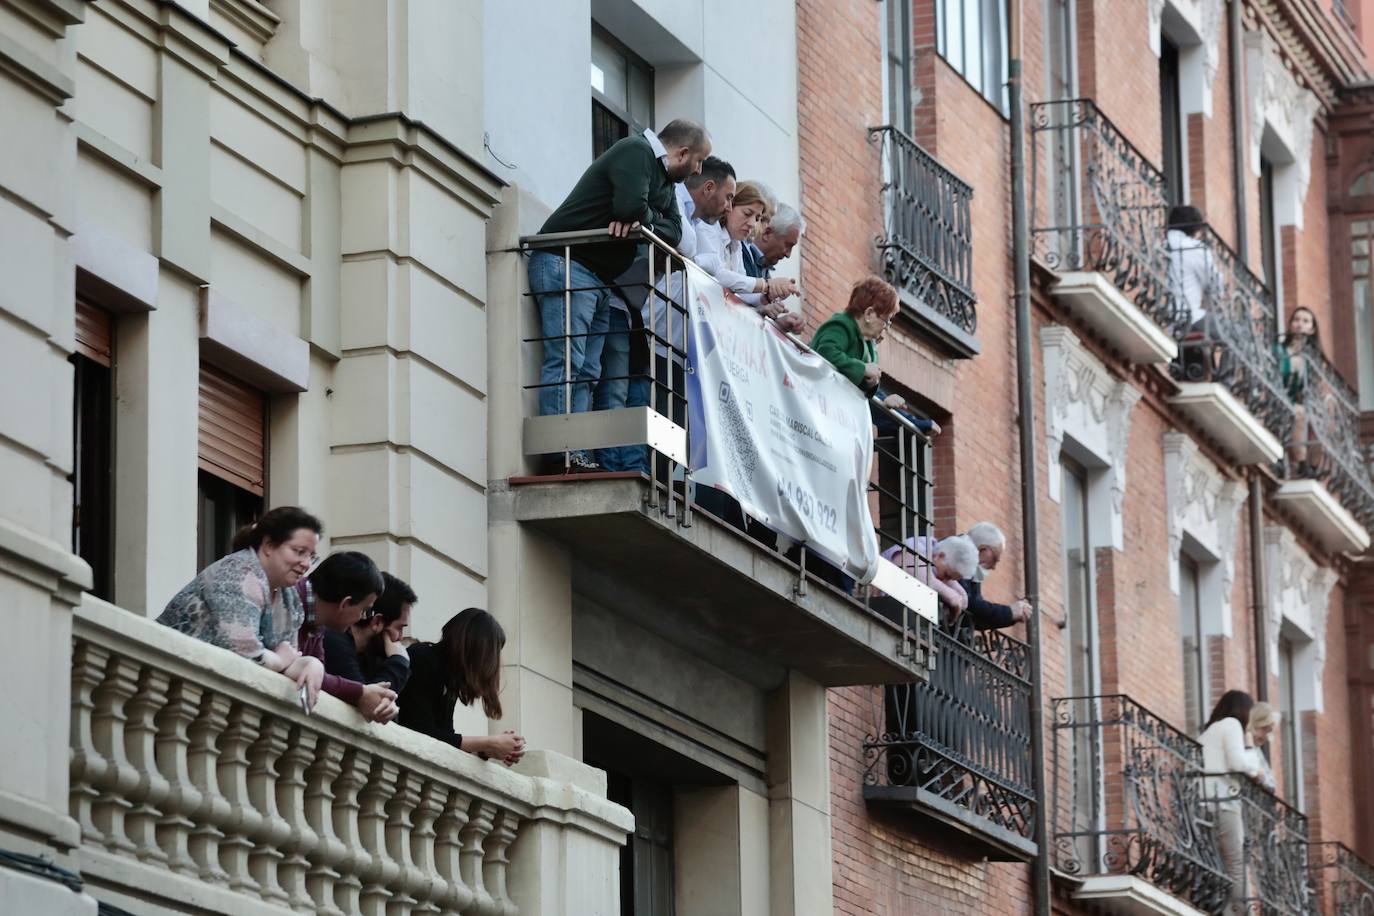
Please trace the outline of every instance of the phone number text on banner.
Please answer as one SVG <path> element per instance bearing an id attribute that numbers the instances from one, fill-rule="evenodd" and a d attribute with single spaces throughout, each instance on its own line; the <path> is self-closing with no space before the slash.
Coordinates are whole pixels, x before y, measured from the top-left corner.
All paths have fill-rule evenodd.
<path id="1" fill-rule="evenodd" d="M 879 553 L 868 504 L 867 487 L 873 452 L 872 429 L 867 401 L 860 391 L 817 354 L 799 349 L 784 335 L 694 265 L 688 265 L 687 286 L 691 333 L 688 380 L 691 473 L 696 484 L 715 487 L 735 497 L 748 515 L 813 550 L 863 584 L 871 580 L 877 570 Z"/>

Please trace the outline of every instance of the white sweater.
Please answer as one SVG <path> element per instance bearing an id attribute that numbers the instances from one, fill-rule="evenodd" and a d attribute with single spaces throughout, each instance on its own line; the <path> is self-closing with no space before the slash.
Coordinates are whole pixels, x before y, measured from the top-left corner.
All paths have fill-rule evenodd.
<path id="1" fill-rule="evenodd" d="M 1209 774 L 1225 774 L 1242 773 L 1252 778 L 1258 776 L 1260 771 L 1252 756 L 1246 753 L 1243 728 L 1238 720 L 1227 717 L 1207 727 L 1199 738 L 1202 746 L 1204 771 Z M 1233 776 L 1218 776 L 1207 780 L 1209 797 L 1233 797 L 1239 789 Z"/>

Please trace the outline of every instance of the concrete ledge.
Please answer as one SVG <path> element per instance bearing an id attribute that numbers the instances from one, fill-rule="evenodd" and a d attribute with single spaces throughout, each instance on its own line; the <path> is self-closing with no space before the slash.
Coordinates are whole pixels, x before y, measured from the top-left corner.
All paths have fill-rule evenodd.
<path id="1" fill-rule="evenodd" d="M 272 392 L 304 392 L 309 386 L 309 344 L 304 340 L 278 330 L 208 286 L 201 288 L 200 347 L 206 359 L 265 391 Z"/>
<path id="2" fill-rule="evenodd" d="M 1098 875 L 1085 878 L 1079 888 L 1073 895 L 1075 899 L 1094 902 L 1104 912 L 1121 916 L 1204 916 L 1203 912 L 1133 875 Z"/>
<path id="3" fill-rule="evenodd" d="M 1213 382 L 1191 382 L 1179 384 L 1179 393 L 1169 402 L 1192 417 L 1198 425 L 1240 464 L 1262 464 L 1275 462 L 1283 456 L 1283 448 L 1279 440 L 1250 413 L 1223 384 Z"/>
<path id="4" fill-rule="evenodd" d="M 77 269 L 77 289 L 79 293 L 92 299 L 99 305 L 113 312 L 144 312 L 156 309 L 159 287 L 159 264 L 157 258 L 90 223 L 83 223 L 72 238 L 72 248 Z"/>
<path id="5" fill-rule="evenodd" d="M 1275 503 L 1286 508 L 1332 552 L 1362 553 L 1371 545 L 1369 533 L 1339 502 L 1321 482 L 1309 479 L 1297 479 L 1284 482 L 1273 496 Z"/>
<path id="6" fill-rule="evenodd" d="M 1067 306 L 1073 314 L 1098 333 L 1133 363 L 1168 362 L 1177 356 L 1177 344 L 1170 335 L 1116 288 L 1104 273 L 1079 271 L 1062 274 L 1051 288 L 1051 294 Z"/>

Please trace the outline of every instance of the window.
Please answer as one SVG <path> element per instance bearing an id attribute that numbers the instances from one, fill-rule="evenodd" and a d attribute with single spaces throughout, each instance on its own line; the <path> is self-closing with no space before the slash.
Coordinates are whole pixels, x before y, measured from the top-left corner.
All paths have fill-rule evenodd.
<path id="1" fill-rule="evenodd" d="M 1279 702 L 1282 754 L 1283 800 L 1301 809 L 1301 730 L 1296 720 L 1295 663 L 1295 646 L 1291 640 L 1281 636 L 1279 642 Z"/>
<path id="2" fill-rule="evenodd" d="M 263 393 L 212 366 L 201 365 L 199 386 L 198 474 L 198 568 L 203 568 L 226 554 L 236 528 L 255 520 L 262 513 L 266 471 L 266 429 L 267 401 Z"/>
<path id="3" fill-rule="evenodd" d="M 598 25 L 592 24 L 590 82 L 592 94 L 592 117 L 593 157 L 598 157 L 617 141 L 635 133 L 640 133 L 653 123 L 653 71 L 650 66 Z"/>
<path id="4" fill-rule="evenodd" d="M 629 809 L 635 817 L 635 831 L 621 850 L 621 916 L 673 916 L 675 905 L 673 854 L 673 793 L 670 785 L 607 770 L 607 798 Z"/>
<path id="5" fill-rule="evenodd" d="M 71 359 L 74 368 L 73 431 L 73 471 L 69 478 L 73 487 L 72 550 L 90 565 L 93 575 L 91 593 L 106 600 L 112 599 L 113 437 L 113 323 L 110 313 L 79 299 L 76 304 L 76 351 Z"/>
<path id="6" fill-rule="evenodd" d="M 885 43 L 887 116 L 888 123 L 911 135 L 913 130 L 913 102 L 912 93 L 910 0 L 888 0 L 884 3 L 886 20 Z"/>
<path id="7" fill-rule="evenodd" d="M 1183 664 L 1186 711 L 1185 721 L 1188 734 L 1197 736 L 1208 716 L 1207 699 L 1207 687 L 1200 587 L 1201 574 L 1198 564 L 1186 554 L 1181 554 L 1179 561 L 1180 629 L 1182 637 Z"/>
<path id="8" fill-rule="evenodd" d="M 1168 202 L 1171 206 L 1183 203 L 1186 197 L 1184 182 L 1184 164 L 1182 134 L 1183 130 L 1180 97 L 1179 49 L 1166 37 L 1162 37 L 1159 70 L 1160 101 L 1163 155 L 1163 168 Z"/>
<path id="9" fill-rule="evenodd" d="M 1374 410 L 1374 287 L 1374 276 L 1371 272 L 1371 258 L 1374 253 L 1374 216 L 1350 221 L 1350 258 L 1356 339 L 1359 400 L 1361 410 Z"/>
<path id="10" fill-rule="evenodd" d="M 1374 169 L 1360 175 L 1353 181 L 1349 191 L 1349 196 L 1369 196 L 1374 195 Z"/>
<path id="11" fill-rule="evenodd" d="M 937 0 L 937 52 L 978 91 L 1002 112 L 1007 113 L 1006 81 L 1007 77 L 1007 14 L 1004 0 Z"/>
<path id="12" fill-rule="evenodd" d="M 1278 270 L 1278 250 L 1274 200 L 1274 165 L 1268 157 L 1262 155 L 1259 189 L 1260 233 L 1262 264 L 1265 282 L 1269 287 L 1276 303 L 1282 298 Z"/>

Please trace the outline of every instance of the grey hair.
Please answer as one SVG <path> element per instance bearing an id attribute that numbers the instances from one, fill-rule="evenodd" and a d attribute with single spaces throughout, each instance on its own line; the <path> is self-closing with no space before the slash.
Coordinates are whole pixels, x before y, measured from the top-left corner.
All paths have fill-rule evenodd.
<path id="1" fill-rule="evenodd" d="M 805 220 L 797 209 L 788 203 L 779 203 L 769 225 L 776 234 L 785 236 L 795 228 L 799 237 L 806 231 L 806 224 Z"/>
<path id="2" fill-rule="evenodd" d="M 984 521 L 975 524 L 966 532 L 966 536 L 978 547 L 986 546 L 998 549 L 1006 548 L 1006 536 L 998 526 L 991 522 Z"/>
<path id="3" fill-rule="evenodd" d="M 935 552 L 944 555 L 947 564 L 959 579 L 971 579 L 978 567 L 978 548 L 970 538 L 964 535 L 955 535 L 938 541 Z"/>

